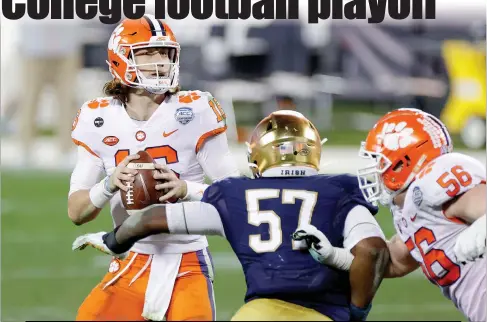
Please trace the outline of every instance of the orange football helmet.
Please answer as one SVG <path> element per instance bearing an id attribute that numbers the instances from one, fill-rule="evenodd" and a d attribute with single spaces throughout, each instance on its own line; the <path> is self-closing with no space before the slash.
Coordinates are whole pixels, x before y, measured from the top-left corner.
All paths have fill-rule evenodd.
<path id="1" fill-rule="evenodd" d="M 414 181 L 416 174 L 432 160 L 443 154 L 452 152 L 453 144 L 445 125 L 435 117 L 418 109 L 409 109 L 403 108 L 388 113 L 379 120 L 368 134 L 366 141 L 362 143 L 359 155 L 374 162 L 358 170 L 358 177 L 360 188 L 366 200 L 375 204 L 379 202 L 384 205 L 390 205 L 393 197 L 406 189 Z"/>
<path id="2" fill-rule="evenodd" d="M 179 84 L 179 64 L 180 46 L 169 26 L 152 15 L 146 14 L 142 18 L 134 20 L 128 19 L 123 20 L 114 30 L 108 43 L 108 61 L 109 69 L 113 77 L 118 79 L 124 84 L 131 87 L 142 88 L 154 94 L 162 94 L 168 91 L 175 90 Z M 136 64 L 134 50 L 152 47 L 164 47 L 169 48 L 169 54 L 170 66 L 169 71 L 162 76 L 158 68 L 168 64 L 167 62 L 144 64 Z M 146 77 L 140 70 L 141 67 L 150 68 L 154 68 L 156 73 L 155 77 Z"/>

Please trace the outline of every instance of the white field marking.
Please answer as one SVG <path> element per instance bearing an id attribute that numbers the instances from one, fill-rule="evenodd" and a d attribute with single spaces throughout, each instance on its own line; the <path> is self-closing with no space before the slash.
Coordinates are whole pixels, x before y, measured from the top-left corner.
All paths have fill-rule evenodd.
<path id="1" fill-rule="evenodd" d="M 61 270 L 48 267 L 32 268 L 34 267 L 18 269 L 11 273 L 4 272 L 3 279 L 6 280 L 53 279 L 71 279 L 81 277 L 102 277 L 108 270 L 112 257 L 108 255 L 95 255 L 92 259 L 91 269 L 87 269 L 79 265 L 73 265 L 63 266 Z M 219 271 L 241 271 L 242 269 L 240 264 L 236 257 L 233 253 L 226 252 L 212 253 L 213 264 L 215 265 L 215 269 L 217 276 Z M 419 279 L 423 279 L 427 282 L 421 270 L 417 270 L 403 278 Z"/>
<path id="2" fill-rule="evenodd" d="M 359 141 L 356 146 L 327 146 L 322 149 L 322 160 L 336 161 L 326 167 L 322 167 L 322 171 L 330 173 L 340 173 L 344 172 L 355 173 L 357 167 L 363 164 L 366 164 L 366 160 L 362 160 L 358 155 Z M 66 156 L 66 160 L 62 166 L 52 158 L 58 154 L 58 149 L 55 138 L 38 138 L 35 143 L 38 150 L 35 154 L 38 160 L 35 166 L 28 169 L 33 170 L 40 169 L 52 171 L 69 173 L 75 167 L 75 158 L 71 159 Z M 17 168 L 21 172 L 25 172 L 26 168 L 19 168 L 18 155 L 17 151 L 19 143 L 19 139 L 15 137 L 2 137 L 1 143 L 2 147 L 1 162 L 1 167 L 3 171 Z M 248 173 L 247 158 L 247 148 L 245 144 L 230 142 L 230 149 L 237 165 L 242 173 Z M 465 150 L 456 150 L 456 152 L 467 154 L 477 159 L 484 164 L 486 164 L 485 151 Z"/>

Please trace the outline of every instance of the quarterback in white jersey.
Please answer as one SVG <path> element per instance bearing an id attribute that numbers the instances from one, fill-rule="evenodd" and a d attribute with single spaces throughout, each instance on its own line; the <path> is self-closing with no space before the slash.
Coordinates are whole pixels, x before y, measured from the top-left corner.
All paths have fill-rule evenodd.
<path id="1" fill-rule="evenodd" d="M 125 19 L 115 30 L 108 44 L 108 63 L 114 79 L 105 86 L 106 97 L 87 102 L 79 110 L 72 128 L 72 137 L 78 148 L 78 161 L 72 174 L 68 203 L 69 218 L 79 226 L 96 218 L 102 208 L 109 203 L 114 226 L 119 225 L 129 216 L 121 201 L 119 189 L 128 189 L 123 182 L 133 181 L 136 170 L 127 168 L 128 161 L 138 158 L 137 151 L 147 151 L 157 163 L 167 166 L 173 173 L 155 173 L 155 178 L 171 180 L 157 189 L 166 189 L 167 193 L 159 200 L 200 200 L 207 186 L 204 182 L 205 173 L 212 181 L 239 174 L 229 149 L 226 135 L 225 115 L 217 100 L 209 93 L 197 91 L 181 92 L 178 85 L 179 45 L 167 24 L 149 15 L 137 20 Z M 77 320 L 215 320 L 215 312 L 212 281 L 213 270 L 206 237 L 197 235 L 166 235 L 160 234 L 143 239 L 136 243 L 128 257 L 124 260 L 114 259 L 110 265 L 109 271 L 100 284 L 96 286 L 78 310 Z"/>
<path id="2" fill-rule="evenodd" d="M 452 152 L 452 141 L 446 128 L 436 117 L 415 109 L 400 109 L 387 114 L 381 118 L 370 132 L 361 149 L 361 156 L 373 160 L 373 164 L 358 171 L 359 183 L 366 199 L 371 202 L 379 202 L 391 209 L 397 234 L 388 242 L 391 260 L 385 277 L 393 278 L 403 276 L 421 267 L 426 277 L 441 288 L 443 294 L 471 321 L 486 321 L 486 271 L 487 263 L 484 256 L 486 244 L 486 206 L 485 167 L 478 161 L 468 156 Z M 322 255 L 321 261 L 335 251 L 324 235 L 318 232 L 319 246 L 310 250 Z M 347 252 L 346 256 L 353 256 Z"/>

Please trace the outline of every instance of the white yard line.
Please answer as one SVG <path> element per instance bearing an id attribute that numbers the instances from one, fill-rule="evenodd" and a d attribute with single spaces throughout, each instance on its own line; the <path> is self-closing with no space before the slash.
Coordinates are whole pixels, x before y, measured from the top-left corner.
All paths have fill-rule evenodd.
<path id="1" fill-rule="evenodd" d="M 339 173 L 343 172 L 356 173 L 357 167 L 367 164 L 367 161 L 360 158 L 358 155 L 359 142 L 356 147 L 346 146 L 324 146 L 322 154 L 322 171 L 329 173 Z M 38 138 L 35 145 L 36 149 L 34 152 L 36 163 L 31 168 L 43 169 L 68 172 L 74 168 L 75 154 L 65 155 L 60 155 L 56 146 L 56 141 L 52 138 Z M 1 146 L 2 150 L 1 157 L 1 165 L 3 169 L 23 169 L 19 154 L 18 144 L 19 140 L 14 137 L 9 137 L 1 139 Z M 245 144 L 230 142 L 230 149 L 237 164 L 240 171 L 248 173 L 247 158 L 246 154 L 247 150 Z M 461 152 L 470 155 L 486 165 L 485 151 L 468 151 L 456 150 L 456 152 Z"/>
<path id="2" fill-rule="evenodd" d="M 107 270 L 111 260 L 110 256 L 101 254 L 93 256 L 91 260 L 91 264 L 88 268 L 83 266 L 66 265 L 60 268 L 42 267 L 35 268 L 33 267 L 28 267 L 20 268 L 10 273 L 4 272 L 3 279 L 8 280 L 53 279 L 51 278 L 62 279 L 72 279 L 80 277 L 102 277 Z M 240 272 L 242 271 L 240 264 L 233 253 L 223 252 L 217 252 L 212 254 L 213 262 L 215 266 L 216 274 L 223 271 Z M 421 271 L 419 269 L 403 278 L 412 279 L 424 279 L 424 283 L 428 283 Z M 97 251 L 88 249 L 83 251 Z"/>

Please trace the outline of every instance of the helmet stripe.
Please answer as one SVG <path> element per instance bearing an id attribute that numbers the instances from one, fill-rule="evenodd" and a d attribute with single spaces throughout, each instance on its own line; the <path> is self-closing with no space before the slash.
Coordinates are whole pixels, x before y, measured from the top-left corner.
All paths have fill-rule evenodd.
<path id="1" fill-rule="evenodd" d="M 434 116 L 432 115 L 430 115 L 430 117 L 438 126 L 441 130 L 444 135 L 444 136 L 446 140 L 446 145 L 449 146 L 450 146 L 451 139 L 447 130 L 443 123 Z"/>
<path id="2" fill-rule="evenodd" d="M 150 29 L 152 33 L 152 36 L 156 36 L 156 32 L 155 27 L 151 20 L 148 16 L 144 16 L 144 18 L 149 25 Z"/>
<path id="3" fill-rule="evenodd" d="M 164 26 L 162 22 L 158 19 L 155 20 L 158 22 L 158 23 L 161 29 L 162 35 L 162 36 L 166 36 L 166 31 Z"/>
<path id="4" fill-rule="evenodd" d="M 154 36 L 166 36 L 166 32 L 164 27 L 160 20 L 155 18 L 152 14 L 146 14 L 144 17 L 147 19 L 151 28 L 152 34 Z"/>

